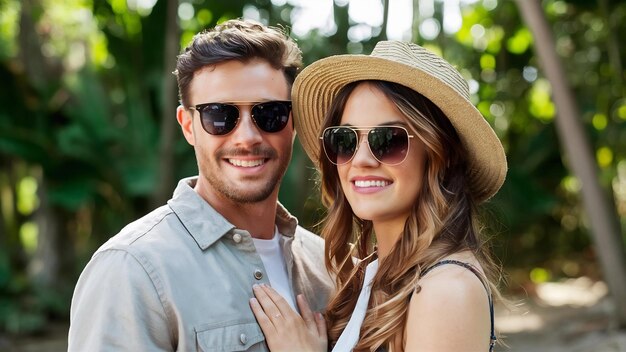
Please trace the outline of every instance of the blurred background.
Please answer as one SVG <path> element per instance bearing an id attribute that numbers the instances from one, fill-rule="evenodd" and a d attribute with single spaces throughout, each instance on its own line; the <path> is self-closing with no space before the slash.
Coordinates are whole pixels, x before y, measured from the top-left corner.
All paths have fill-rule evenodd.
<path id="1" fill-rule="evenodd" d="M 626 1 L 608 0 L 233 0 L 0 0 L 0 351 L 64 351 L 72 290 L 81 270 L 97 248 L 128 223 L 169 199 L 178 179 L 197 173 L 193 151 L 180 134 L 175 118 L 178 94 L 173 74 L 176 56 L 194 34 L 227 19 L 243 17 L 286 28 L 302 48 L 305 65 L 332 54 L 369 54 L 377 40 L 396 39 L 416 42 L 446 58 L 459 69 L 469 83 L 473 101 L 504 143 L 510 168 L 502 191 L 485 206 L 483 217 L 493 248 L 506 273 L 502 288 L 515 307 L 498 309 L 498 326 L 510 345 L 499 350 L 528 351 L 626 351 L 626 281 L 624 251 L 626 240 L 626 44 Z M 322 215 L 313 167 L 296 141 L 294 157 L 281 189 L 280 199 L 302 224 L 313 231 Z"/>

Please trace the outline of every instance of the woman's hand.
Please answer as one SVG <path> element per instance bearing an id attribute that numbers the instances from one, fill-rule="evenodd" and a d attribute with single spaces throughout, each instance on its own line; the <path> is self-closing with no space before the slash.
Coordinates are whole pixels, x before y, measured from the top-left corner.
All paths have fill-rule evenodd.
<path id="1" fill-rule="evenodd" d="M 301 316 L 291 308 L 285 299 L 273 289 L 266 285 L 253 285 L 253 291 L 256 297 L 250 299 L 250 306 L 264 334 L 269 348 L 272 352 L 289 351 L 327 351 L 327 337 L 325 320 L 321 314 L 312 312 L 303 295 L 296 296 L 298 306 L 303 316 Z"/>

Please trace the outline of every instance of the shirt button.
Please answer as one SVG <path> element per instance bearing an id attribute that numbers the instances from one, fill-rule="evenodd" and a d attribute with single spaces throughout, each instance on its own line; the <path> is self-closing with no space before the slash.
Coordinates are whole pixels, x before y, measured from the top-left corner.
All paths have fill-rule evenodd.
<path id="1" fill-rule="evenodd" d="M 247 338 L 246 334 L 242 333 L 240 336 L 240 340 L 241 344 L 245 345 L 247 342 Z"/>
<path id="2" fill-rule="evenodd" d="M 235 243 L 240 243 L 242 239 L 242 236 L 240 234 L 236 233 L 233 235 L 233 239 Z"/>
<path id="3" fill-rule="evenodd" d="M 255 279 L 260 280 L 263 278 L 263 274 L 261 270 L 260 269 L 256 269 L 254 272 L 254 275 Z"/>

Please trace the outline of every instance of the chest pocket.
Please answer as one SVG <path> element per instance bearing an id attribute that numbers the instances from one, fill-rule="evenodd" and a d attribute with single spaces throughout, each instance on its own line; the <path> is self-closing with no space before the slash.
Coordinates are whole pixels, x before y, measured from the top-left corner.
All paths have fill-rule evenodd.
<path id="1" fill-rule="evenodd" d="M 208 324 L 195 327 L 197 348 L 200 351 L 210 352 L 233 351 L 246 351 L 250 349 L 253 351 L 267 351 L 263 343 L 264 337 L 260 328 L 256 323 L 237 323 L 229 322 L 225 324 Z"/>

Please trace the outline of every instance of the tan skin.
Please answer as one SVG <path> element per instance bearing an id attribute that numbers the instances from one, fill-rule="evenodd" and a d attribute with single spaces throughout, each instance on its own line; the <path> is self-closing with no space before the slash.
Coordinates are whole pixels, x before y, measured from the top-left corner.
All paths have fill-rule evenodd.
<path id="1" fill-rule="evenodd" d="M 487 296 L 481 283 L 470 270 L 450 265 L 433 270 L 420 280 L 421 292 L 414 294 L 410 302 L 404 334 L 404 340 L 398 342 L 396 350 L 440 352 L 457 351 L 488 351 L 490 322 Z M 392 166 L 382 164 L 375 159 L 361 137 L 359 147 L 353 159 L 347 164 L 338 166 L 338 172 L 343 190 L 355 214 L 361 218 L 372 221 L 378 246 L 379 259 L 384 260 L 400 236 L 413 204 L 416 200 L 421 188 L 420 176 L 424 165 L 424 145 L 416 138 L 411 139 L 408 157 L 402 164 Z M 316 343 L 309 343 L 315 334 L 310 322 L 295 324 L 297 312 L 288 313 L 289 307 L 271 288 L 254 289 L 258 301 L 250 304 L 266 336 L 271 351 L 326 351 Z M 356 87 L 347 102 L 341 118 L 341 125 L 362 126 L 392 125 L 408 126 L 406 118 L 388 98 L 374 87 L 365 82 Z M 471 252 L 460 252 L 444 259 L 455 259 L 469 263 L 480 269 L 480 264 Z M 357 187 L 355 180 L 377 180 L 386 183 L 381 187 Z M 271 318 L 279 312 L 281 316 L 289 316 L 289 323 L 285 324 L 281 318 Z M 304 320 L 311 319 L 306 310 L 301 307 Z"/>
<path id="2" fill-rule="evenodd" d="M 258 129 L 250 115 L 251 103 L 273 100 L 289 100 L 289 87 L 282 71 L 274 69 L 266 61 L 254 60 L 245 63 L 233 60 L 204 68 L 195 74 L 190 87 L 190 101 L 192 105 L 211 102 L 229 103 L 234 102 L 249 102 L 237 104 L 240 111 L 240 119 L 235 129 L 225 136 L 210 135 L 202 128 L 198 112 L 179 106 L 177 110 L 177 118 L 186 139 L 195 148 L 199 169 L 199 177 L 195 189 L 212 207 L 238 228 L 248 230 L 254 238 L 271 239 L 274 234 L 276 207 L 278 196 L 278 183 L 290 159 L 295 134 L 291 120 L 282 131 L 275 133 L 267 133 Z M 254 167 L 242 167 L 234 164 L 243 162 L 258 162 L 262 164 Z M 263 152 L 254 154 L 255 148 Z M 264 196 L 263 191 L 267 194 L 263 199 L 257 199 Z"/>

